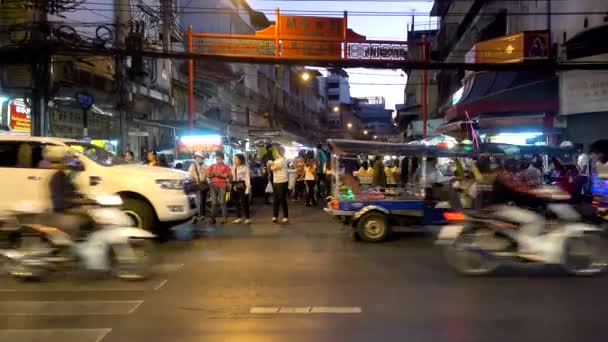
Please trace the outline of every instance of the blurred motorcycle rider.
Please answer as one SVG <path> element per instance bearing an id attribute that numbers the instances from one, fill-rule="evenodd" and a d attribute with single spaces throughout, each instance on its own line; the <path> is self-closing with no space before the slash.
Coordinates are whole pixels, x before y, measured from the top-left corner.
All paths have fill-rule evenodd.
<path id="1" fill-rule="evenodd" d="M 62 146 L 48 146 L 43 153 L 44 159 L 50 163 L 52 167 L 56 171 L 51 178 L 49 183 L 52 205 L 52 210 L 53 214 L 50 221 L 63 230 L 78 230 L 90 224 L 90 219 L 84 214 L 73 211 L 80 205 L 79 201 L 81 197 L 72 179 L 74 170 L 79 166 L 79 160 Z"/>
<path id="2" fill-rule="evenodd" d="M 68 165 L 76 162 L 75 157 L 66 151 L 65 148 L 58 146 L 49 146 L 44 151 L 44 159 L 50 163 L 52 169 L 56 170 L 50 180 L 50 187 L 51 199 L 53 207 L 53 212 L 64 212 L 69 209 L 76 207 L 79 196 L 74 183 L 73 183 Z"/>

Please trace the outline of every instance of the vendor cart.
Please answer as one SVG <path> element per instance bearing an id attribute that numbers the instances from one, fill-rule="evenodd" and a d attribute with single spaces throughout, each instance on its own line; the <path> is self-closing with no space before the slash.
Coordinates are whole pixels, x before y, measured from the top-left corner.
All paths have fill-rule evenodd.
<path id="1" fill-rule="evenodd" d="M 341 158 L 351 158 L 355 156 L 366 158 L 371 155 L 378 156 L 395 156 L 408 172 L 401 175 L 399 184 L 395 187 L 383 187 L 376 184 L 367 184 L 367 180 L 360 182 L 352 175 L 342 173 L 336 173 L 332 182 L 332 194 L 325 211 L 343 223 L 353 228 L 353 237 L 369 242 L 385 241 L 391 232 L 417 230 L 429 225 L 440 225 L 446 222 L 445 217 L 452 211 L 452 207 L 458 200 L 450 190 L 451 177 L 437 177 L 438 182 L 428 186 L 425 178 L 427 174 L 427 158 L 465 158 L 474 156 L 474 152 L 456 148 L 442 148 L 434 146 L 334 139 L 328 141 L 331 150 L 333 161 L 332 165 L 341 165 Z M 417 164 L 418 173 L 414 171 L 412 164 Z"/>

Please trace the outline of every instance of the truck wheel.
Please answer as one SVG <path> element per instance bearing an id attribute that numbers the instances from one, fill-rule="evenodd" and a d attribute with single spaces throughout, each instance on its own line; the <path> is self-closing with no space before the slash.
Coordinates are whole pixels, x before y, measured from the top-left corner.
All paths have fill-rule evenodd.
<path id="1" fill-rule="evenodd" d="M 134 223 L 137 227 L 148 231 L 152 231 L 154 227 L 157 222 L 155 214 L 153 208 L 146 202 L 142 200 L 129 198 L 124 198 L 123 201 L 122 210 L 132 219 Z"/>
<path id="2" fill-rule="evenodd" d="M 387 218 L 384 214 L 376 212 L 366 213 L 363 217 L 361 217 L 357 223 L 357 233 L 360 238 L 364 241 L 369 242 L 379 242 L 384 241 L 388 237 L 390 228 L 389 227 Z"/>

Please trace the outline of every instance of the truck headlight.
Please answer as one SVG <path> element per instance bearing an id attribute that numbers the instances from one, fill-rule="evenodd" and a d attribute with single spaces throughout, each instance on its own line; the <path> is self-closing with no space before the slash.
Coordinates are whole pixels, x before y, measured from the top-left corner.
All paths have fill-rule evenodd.
<path id="1" fill-rule="evenodd" d="M 156 182 L 162 189 L 179 190 L 183 190 L 183 188 L 184 184 L 182 180 L 156 180 Z"/>

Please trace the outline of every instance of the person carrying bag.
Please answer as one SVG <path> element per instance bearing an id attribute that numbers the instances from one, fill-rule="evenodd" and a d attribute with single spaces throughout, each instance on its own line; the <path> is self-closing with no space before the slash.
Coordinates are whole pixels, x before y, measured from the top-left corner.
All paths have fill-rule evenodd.
<path id="1" fill-rule="evenodd" d="M 204 154 L 198 150 L 194 155 L 195 162 L 191 164 L 188 170 L 189 175 L 196 181 L 188 191 L 196 192 L 199 197 L 199 216 L 194 218 L 194 223 L 203 221 L 206 215 L 207 198 L 209 191 L 209 185 L 207 182 L 207 167 L 204 163 Z"/>
<path id="2" fill-rule="evenodd" d="M 251 192 L 251 184 L 249 168 L 245 161 L 245 156 L 242 154 L 236 154 L 234 160 L 232 190 L 234 191 L 235 198 L 235 202 L 237 209 L 237 219 L 232 222 L 238 224 L 242 222 L 242 213 L 245 217 L 244 224 L 250 224 L 249 196 Z"/>

